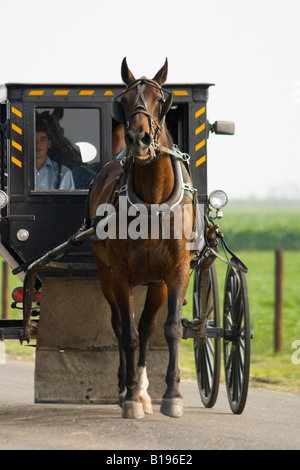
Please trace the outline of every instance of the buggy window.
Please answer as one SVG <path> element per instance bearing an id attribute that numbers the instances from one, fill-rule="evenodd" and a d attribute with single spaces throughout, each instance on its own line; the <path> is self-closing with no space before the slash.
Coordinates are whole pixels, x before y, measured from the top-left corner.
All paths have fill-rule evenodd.
<path id="1" fill-rule="evenodd" d="M 93 108 L 66 108 L 62 107 L 48 108 L 36 108 L 35 117 L 35 190 L 62 190 L 87 189 L 98 171 L 100 164 L 100 110 Z"/>

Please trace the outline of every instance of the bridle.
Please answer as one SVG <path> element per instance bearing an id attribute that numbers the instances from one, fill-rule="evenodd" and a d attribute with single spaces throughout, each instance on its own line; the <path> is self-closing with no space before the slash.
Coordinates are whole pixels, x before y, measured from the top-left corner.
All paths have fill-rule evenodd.
<path id="1" fill-rule="evenodd" d="M 130 130 L 130 122 L 134 115 L 142 113 L 147 116 L 149 123 L 149 133 L 151 141 L 150 145 L 154 149 L 158 148 L 158 138 L 162 131 L 165 120 L 165 117 L 172 103 L 173 97 L 172 93 L 164 89 L 155 81 L 143 77 L 141 78 L 130 82 L 124 91 L 115 97 L 112 103 L 112 116 L 115 120 L 124 124 L 125 134 Z M 159 90 L 162 96 L 162 104 L 161 113 L 158 122 L 154 118 L 149 112 L 146 100 L 144 94 L 145 86 L 151 86 Z M 136 88 L 137 90 L 136 96 L 134 101 L 129 119 L 126 119 L 124 111 L 124 106 L 121 98 L 135 88 Z M 156 125 L 156 129 L 154 133 L 154 123 Z"/>
<path id="2" fill-rule="evenodd" d="M 125 133 L 130 130 L 130 123 L 133 116 L 140 113 L 146 115 L 149 121 L 149 125 L 151 142 L 149 147 L 153 149 L 152 155 L 157 156 L 158 152 L 162 152 L 170 154 L 174 175 L 174 187 L 172 193 L 169 198 L 163 205 L 168 209 L 160 209 L 156 214 L 164 214 L 174 210 L 182 201 L 185 194 L 188 194 L 192 201 L 195 201 L 197 190 L 191 186 L 189 181 L 184 179 L 182 168 L 182 163 L 186 165 L 188 175 L 190 175 L 188 166 L 190 158 L 188 154 L 182 153 L 175 145 L 170 148 L 165 147 L 158 142 L 158 138 L 162 131 L 166 115 L 172 103 L 173 97 L 172 93 L 163 89 L 156 81 L 143 78 L 136 80 L 130 82 L 125 91 L 116 96 L 112 103 L 112 117 L 119 122 L 123 123 L 125 128 Z M 119 161 L 125 169 L 121 180 L 115 183 L 120 185 L 120 189 L 112 191 L 117 197 L 125 191 L 129 204 L 137 209 L 139 204 L 143 204 L 147 208 L 148 214 L 151 214 L 151 205 L 141 200 L 135 191 L 134 178 L 134 170 L 130 162 L 130 152 Z M 159 119 L 157 122 L 149 112 L 146 100 L 144 94 L 144 90 L 147 85 L 155 88 L 160 91 L 163 100 Z M 125 118 L 124 107 L 121 98 L 136 87 L 136 95 L 133 103 L 131 112 L 128 119 Z M 154 124 L 156 124 L 156 129 L 154 133 Z"/>

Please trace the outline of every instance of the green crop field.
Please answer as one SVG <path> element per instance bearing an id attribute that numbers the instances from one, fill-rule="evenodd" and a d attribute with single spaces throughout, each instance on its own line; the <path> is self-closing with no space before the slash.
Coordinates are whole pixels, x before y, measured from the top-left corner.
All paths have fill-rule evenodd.
<path id="1" fill-rule="evenodd" d="M 266 203 L 253 202 L 241 203 L 229 201 L 228 205 L 224 210 L 224 216 L 219 223 L 221 231 L 226 235 L 226 239 L 230 246 L 235 250 L 273 250 L 278 248 L 292 250 L 300 250 L 300 202 L 294 202 L 287 205 L 281 204 L 277 201 Z"/>
<path id="2" fill-rule="evenodd" d="M 251 343 L 251 386 L 268 387 L 274 390 L 285 390 L 300 394 L 300 364 L 294 363 L 300 359 L 300 353 L 295 355 L 296 349 L 292 347 L 293 343 L 300 340 L 300 202 L 287 205 L 274 204 L 261 204 L 257 202 L 244 204 L 230 203 L 224 210 L 224 218 L 219 222 L 220 230 L 225 234 L 225 239 L 230 246 L 249 268 L 247 276 L 250 304 L 251 328 L 254 332 L 254 338 Z M 283 318 L 282 341 L 282 350 L 278 353 L 274 352 L 275 278 L 275 251 L 278 247 L 284 249 Z M 189 380 L 195 380 L 195 371 L 192 340 L 182 340 L 180 352 L 180 366 L 182 379 Z M 33 359 L 34 349 L 19 345 L 14 341 L 6 341 L 6 347 L 7 357 Z M 220 304 L 222 309 L 223 288 L 226 270 L 225 264 L 218 260 L 216 262 L 218 274 L 220 297 Z M 192 290 L 193 284 L 191 280 L 186 297 L 188 302 L 183 309 L 183 317 L 192 318 Z M 21 283 L 17 277 L 10 276 L 10 289 Z M 11 317 L 19 317 L 20 313 L 14 310 L 9 313 Z M 2 284 L 1 279 L 2 269 L 0 269 L 0 287 Z"/>

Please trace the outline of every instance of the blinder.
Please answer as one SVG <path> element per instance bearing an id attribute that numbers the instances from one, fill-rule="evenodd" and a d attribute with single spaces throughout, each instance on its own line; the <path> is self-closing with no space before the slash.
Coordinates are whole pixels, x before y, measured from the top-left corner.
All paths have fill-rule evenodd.
<path id="1" fill-rule="evenodd" d="M 161 120 L 165 117 L 171 106 L 173 101 L 173 95 L 172 93 L 165 90 L 162 90 L 168 95 L 167 98 L 164 99 L 162 106 L 161 115 L 160 120 Z"/>
<path id="2" fill-rule="evenodd" d="M 115 98 L 112 102 L 112 111 L 111 109 L 112 118 L 118 122 L 123 123 L 125 123 L 126 119 L 125 120 L 124 108 L 121 102 L 116 100 Z"/>

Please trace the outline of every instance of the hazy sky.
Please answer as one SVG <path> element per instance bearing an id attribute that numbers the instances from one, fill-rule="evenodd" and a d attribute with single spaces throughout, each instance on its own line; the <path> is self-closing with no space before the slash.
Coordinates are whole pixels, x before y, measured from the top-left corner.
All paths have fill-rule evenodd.
<path id="1" fill-rule="evenodd" d="M 233 120 L 236 124 L 236 136 L 210 136 L 208 149 L 209 167 L 209 189 L 224 188 L 232 198 L 252 196 L 261 197 L 268 195 L 273 187 L 279 197 L 300 195 L 300 0 L 169 0 L 50 0 L 17 0 L 10 2 L 0 0 L 0 23 L 2 43 L 0 69 L 0 83 L 16 82 L 85 83 L 120 83 L 120 62 L 125 55 L 135 76 L 153 76 L 168 56 L 169 63 L 168 83 L 209 82 L 216 84 L 211 88 L 208 106 L 208 117 L 210 122 L 217 120 Z"/>

